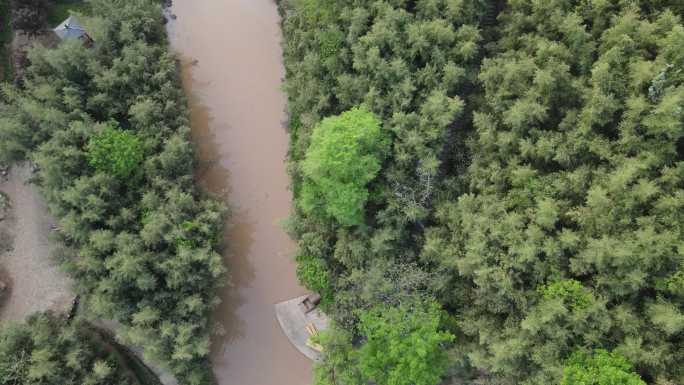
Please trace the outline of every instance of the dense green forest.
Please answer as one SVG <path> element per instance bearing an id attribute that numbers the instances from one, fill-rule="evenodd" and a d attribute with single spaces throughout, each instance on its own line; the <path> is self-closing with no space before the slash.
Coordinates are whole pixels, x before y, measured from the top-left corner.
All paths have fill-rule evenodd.
<path id="1" fill-rule="evenodd" d="M 281 0 L 291 137 L 289 164 L 296 204 L 287 228 L 298 240 L 298 277 L 307 287 L 322 294 L 324 308 L 334 321 L 330 330 L 318 336 L 325 357 L 315 368 L 316 385 L 435 385 L 454 380 L 490 385 L 684 385 L 684 145 L 684 5 L 678 0 Z M 169 366 L 184 384 L 208 384 L 209 314 L 226 271 L 217 252 L 226 209 L 194 188 L 188 116 L 174 58 L 168 51 L 161 9 L 157 0 L 89 0 L 83 22 L 96 43 L 88 48 L 77 40 L 30 51 L 22 80 L 0 90 L 0 164 L 31 160 L 36 168 L 35 179 L 58 222 L 56 256 L 75 281 L 87 315 L 119 321 L 121 343 L 143 346 L 148 356 Z M 71 323 L 46 313 L 0 331 L 0 384 L 137 384 L 141 382 L 124 357 L 80 318 Z"/>
<path id="2" fill-rule="evenodd" d="M 0 333 L 0 384 L 7 385 L 39 384 L 52 385 L 78 384 L 89 385 L 152 385 L 156 383 L 149 380 L 149 375 L 140 363 L 133 360 L 125 350 L 108 339 L 108 337 L 82 320 L 71 322 L 48 313 L 39 313 L 29 317 L 24 324 L 5 327 Z"/>
<path id="3" fill-rule="evenodd" d="M 684 100 L 684 5 L 679 1 L 604 0 L 493 1 L 479 0 L 281 0 L 291 137 L 290 164 L 296 207 L 288 227 L 298 240 L 298 273 L 303 283 L 322 294 L 336 327 L 320 338 L 327 354 L 316 370 L 316 384 L 435 385 L 448 375 L 488 384 L 684 384 Z"/>
<path id="4" fill-rule="evenodd" d="M 7 81 L 11 76 L 11 70 L 10 59 L 8 49 L 11 38 L 11 32 L 9 20 L 9 0 L 0 0 L 0 81 Z"/>
<path id="5" fill-rule="evenodd" d="M 80 18 L 96 43 L 88 48 L 79 40 L 67 40 L 53 48 L 33 48 L 28 55 L 29 66 L 18 86 L 3 85 L 0 95 L 0 163 L 30 159 L 36 166 L 35 179 L 58 223 L 56 256 L 75 281 L 75 288 L 88 314 L 99 318 L 117 320 L 122 326 L 117 336 L 123 343 L 144 347 L 147 356 L 168 366 L 185 385 L 212 382 L 206 359 L 210 346 L 209 312 L 217 304 L 216 289 L 224 280 L 224 266 L 216 248 L 221 239 L 225 209 L 219 202 L 202 197 L 193 185 L 193 151 L 188 140 L 189 120 L 184 97 L 180 85 L 176 60 L 168 50 L 161 5 L 153 0 L 94 0 L 87 3 L 92 15 Z M 83 377 L 109 370 L 90 370 L 84 361 L 85 374 L 72 373 L 86 383 L 95 383 Z M 1 345 L 26 336 L 25 328 L 0 341 Z"/>

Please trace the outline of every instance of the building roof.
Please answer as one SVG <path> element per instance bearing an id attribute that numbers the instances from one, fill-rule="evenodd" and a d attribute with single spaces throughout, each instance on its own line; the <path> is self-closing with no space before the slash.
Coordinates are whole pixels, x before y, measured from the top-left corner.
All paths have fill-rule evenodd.
<path id="1" fill-rule="evenodd" d="M 76 38 L 80 38 L 87 34 L 85 30 L 79 23 L 74 16 L 71 16 L 54 29 L 54 32 L 63 40 Z"/>

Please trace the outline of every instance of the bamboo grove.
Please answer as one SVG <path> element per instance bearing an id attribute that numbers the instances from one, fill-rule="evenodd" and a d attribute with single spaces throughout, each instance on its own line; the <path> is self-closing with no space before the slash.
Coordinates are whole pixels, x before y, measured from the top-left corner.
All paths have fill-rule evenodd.
<path id="1" fill-rule="evenodd" d="M 298 240 L 299 277 L 307 286 L 322 293 L 336 328 L 321 338 L 327 357 L 316 369 L 316 384 L 435 385 L 448 376 L 490 384 L 684 384 L 684 161 L 684 7 L 677 1 L 605 0 L 493 1 L 479 0 L 281 0 L 291 133 L 290 165 L 296 206 L 288 227 Z M 349 152 L 363 161 L 346 162 Z"/>
<path id="2" fill-rule="evenodd" d="M 29 65 L 19 86 L 3 86 L 0 108 L 0 154 L 4 163 L 30 159 L 37 169 L 35 179 L 48 203 L 50 211 L 58 220 L 56 257 L 73 278 L 83 306 L 97 318 L 117 321 L 121 325 L 117 338 L 127 345 L 144 347 L 146 356 L 167 366 L 185 384 L 212 383 L 206 359 L 210 348 L 209 312 L 217 303 L 216 288 L 224 282 L 224 268 L 221 257 L 216 251 L 223 232 L 224 207 L 216 201 L 202 197 L 193 184 L 193 150 L 189 142 L 189 118 L 178 75 L 176 60 L 168 50 L 161 6 L 156 0 L 93 0 L 89 4 L 93 13 L 84 19 L 95 44 L 87 48 L 78 40 L 63 42 L 55 48 L 33 48 L 28 55 Z M 25 377 L 23 383 L 66 383 L 64 378 L 47 375 L 43 377 Z M 73 372 L 73 380 L 85 383 L 116 383 L 116 377 L 101 376 L 87 381 Z M 59 354 L 45 358 L 50 365 L 61 366 Z M 110 373 L 104 360 L 94 375 Z M 56 331 L 60 330 L 59 322 L 46 322 Z M 0 345 L 11 342 L 6 335 Z"/>

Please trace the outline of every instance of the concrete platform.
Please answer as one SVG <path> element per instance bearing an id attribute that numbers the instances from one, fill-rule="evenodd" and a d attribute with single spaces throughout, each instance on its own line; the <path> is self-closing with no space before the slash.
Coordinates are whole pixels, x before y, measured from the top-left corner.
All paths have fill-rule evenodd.
<path id="1" fill-rule="evenodd" d="M 318 308 L 306 314 L 300 309 L 299 305 L 307 296 L 300 297 L 279 303 L 275 305 L 276 316 L 284 332 L 293 345 L 303 354 L 312 360 L 316 361 L 321 359 L 322 354 L 306 345 L 309 335 L 306 329 L 306 324 L 313 323 L 319 331 L 327 330 L 329 323 L 329 319 Z"/>

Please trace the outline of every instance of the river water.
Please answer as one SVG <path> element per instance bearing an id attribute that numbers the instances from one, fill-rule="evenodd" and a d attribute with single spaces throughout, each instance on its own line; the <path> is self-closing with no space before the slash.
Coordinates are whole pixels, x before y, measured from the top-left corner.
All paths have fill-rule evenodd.
<path id="1" fill-rule="evenodd" d="M 210 191 L 223 197 L 232 209 L 226 240 L 225 260 L 229 270 L 231 284 L 221 291 L 223 302 L 214 316 L 225 333 L 213 341 L 212 361 L 216 377 L 220 385 L 308 385 L 311 381 L 311 363 L 291 345 L 280 329 L 274 314 L 273 304 L 306 293 L 297 283 L 292 255 L 295 246 L 278 223 L 289 215 L 291 200 L 285 164 L 288 142 L 285 108 L 286 98 L 280 88 L 284 72 L 281 56 L 279 18 L 274 0 L 175 0 L 170 12 L 178 17 L 169 24 L 169 34 L 172 47 L 181 60 L 183 83 L 189 98 L 192 122 L 192 137 L 195 142 L 199 166 L 196 175 L 200 184 Z"/>

